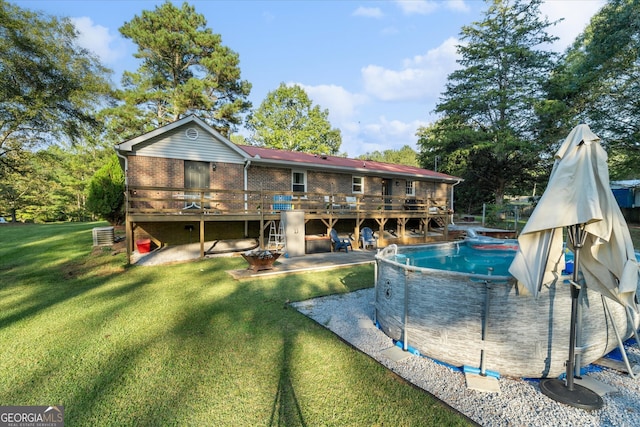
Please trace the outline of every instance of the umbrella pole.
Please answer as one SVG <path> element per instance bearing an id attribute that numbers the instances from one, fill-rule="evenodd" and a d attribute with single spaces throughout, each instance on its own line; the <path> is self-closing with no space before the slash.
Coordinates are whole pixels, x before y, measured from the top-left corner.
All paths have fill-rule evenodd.
<path id="1" fill-rule="evenodd" d="M 545 379 L 540 382 L 540 386 L 541 392 L 556 401 L 572 406 L 587 410 L 601 409 L 604 404 L 602 398 L 595 392 L 585 387 L 574 383 L 575 348 L 576 340 L 576 325 L 578 305 L 578 297 L 580 292 L 578 271 L 580 262 L 580 252 L 586 240 L 585 224 L 579 224 L 568 227 L 568 235 L 574 249 L 574 269 L 571 282 L 571 300 L 572 298 L 570 333 L 569 357 L 566 363 L 566 382 L 559 379 Z"/>

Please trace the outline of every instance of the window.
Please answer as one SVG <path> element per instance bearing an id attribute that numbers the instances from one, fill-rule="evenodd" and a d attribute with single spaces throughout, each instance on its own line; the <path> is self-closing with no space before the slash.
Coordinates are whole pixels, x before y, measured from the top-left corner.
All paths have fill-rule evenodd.
<path id="1" fill-rule="evenodd" d="M 306 172 L 302 171 L 292 171 L 292 191 L 295 192 L 302 192 L 302 193 L 306 192 Z"/>
<path id="2" fill-rule="evenodd" d="M 411 181 L 407 180 L 406 183 L 406 188 L 405 195 L 408 196 L 415 196 L 415 186 L 414 181 Z"/>
<path id="3" fill-rule="evenodd" d="M 362 194 L 364 191 L 364 181 L 363 177 L 353 176 L 352 179 L 352 193 L 357 193 Z"/>

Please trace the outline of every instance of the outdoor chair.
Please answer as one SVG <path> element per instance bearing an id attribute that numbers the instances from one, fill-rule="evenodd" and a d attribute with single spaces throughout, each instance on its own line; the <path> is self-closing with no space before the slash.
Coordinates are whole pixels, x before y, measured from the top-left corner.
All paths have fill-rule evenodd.
<path id="1" fill-rule="evenodd" d="M 377 240 L 372 229 L 368 227 L 363 227 L 360 232 L 360 236 L 361 248 L 365 250 L 368 246 L 372 246 L 377 249 Z"/>
<path id="2" fill-rule="evenodd" d="M 324 200 L 326 207 L 327 210 L 332 209 L 337 210 L 341 209 L 341 205 L 337 203 L 335 203 L 335 197 L 333 196 L 324 196 Z"/>
<path id="3" fill-rule="evenodd" d="M 348 208 L 348 209 L 353 210 L 357 209 L 357 198 L 355 197 L 348 196 L 346 197 L 345 198 L 346 204 Z"/>
<path id="4" fill-rule="evenodd" d="M 330 233 L 330 235 L 333 246 L 334 251 L 338 251 L 343 248 L 344 248 L 345 252 L 348 253 L 348 249 L 350 246 L 353 250 L 350 239 L 346 238 L 340 238 L 336 230 L 332 229 Z"/>

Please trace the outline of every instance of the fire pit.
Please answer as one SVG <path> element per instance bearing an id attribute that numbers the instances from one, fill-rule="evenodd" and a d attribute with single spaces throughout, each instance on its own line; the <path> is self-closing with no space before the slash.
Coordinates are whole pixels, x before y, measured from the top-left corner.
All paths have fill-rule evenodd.
<path id="1" fill-rule="evenodd" d="M 280 256 L 281 254 L 277 252 L 265 250 L 255 250 L 242 253 L 243 258 L 250 264 L 248 268 L 256 272 L 263 270 L 268 270 L 272 269 L 275 262 Z"/>

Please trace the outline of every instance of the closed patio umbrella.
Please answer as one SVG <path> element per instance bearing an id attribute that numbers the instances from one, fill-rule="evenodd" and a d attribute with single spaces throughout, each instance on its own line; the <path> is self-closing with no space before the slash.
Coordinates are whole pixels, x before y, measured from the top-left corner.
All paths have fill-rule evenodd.
<path id="1" fill-rule="evenodd" d="M 564 267 L 562 228 L 584 223 L 584 230 L 587 234 L 580 265 L 586 283 L 589 289 L 596 291 L 630 308 L 636 314 L 638 310 L 634 299 L 638 286 L 638 267 L 632 240 L 625 220 L 610 188 L 606 153 L 600 144 L 600 138 L 590 130 L 586 124 L 580 124 L 573 129 L 555 155 L 556 160 L 546 189 L 518 239 L 519 249 L 508 271 L 535 296 L 543 286 L 559 277 Z"/>
<path id="2" fill-rule="evenodd" d="M 638 285 L 638 266 L 633 245 L 627 225 L 610 188 L 606 153 L 600 144 L 600 138 L 590 130 L 586 124 L 580 124 L 573 129 L 557 152 L 547 188 L 519 237 L 519 249 L 509 269 L 510 273 L 536 297 L 543 286 L 550 284 L 559 277 L 564 267 L 562 230 L 566 226 L 569 239 L 569 247 L 576 253 L 571 291 L 572 298 L 569 352 L 567 363 L 566 384 L 560 380 L 550 379 L 541 381 L 540 388 L 544 394 L 560 402 L 585 409 L 597 409 L 603 405 L 602 399 L 593 391 L 573 383 L 579 286 L 579 270 L 582 274 L 586 287 L 614 300 L 627 307 L 637 316 L 638 310 L 635 300 Z"/>

